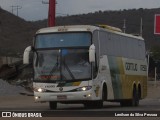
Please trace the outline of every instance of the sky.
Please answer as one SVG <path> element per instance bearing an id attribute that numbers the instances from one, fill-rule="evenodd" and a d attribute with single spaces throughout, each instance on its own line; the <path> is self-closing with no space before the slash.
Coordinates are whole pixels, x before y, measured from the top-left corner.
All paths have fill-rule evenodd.
<path id="1" fill-rule="evenodd" d="M 160 8 L 160 0 L 57 0 L 56 11 L 56 16 L 74 15 L 77 14 L 90 13 L 90 12 L 94 13 L 95 11 L 99 11 L 99 10 L 103 11 L 108 10 L 117 10 L 130 9 L 137 8 L 135 9 L 142 8 Z M 0 0 L 0 7 L 12 13 L 12 7 L 10 6 L 20 6 L 21 9 L 18 10 L 18 16 L 28 21 L 33 21 L 46 19 L 48 15 L 48 5 L 46 4 L 42 4 L 42 0 Z M 13 14 L 17 15 L 17 11 L 15 8 L 13 11 Z M 44 0 L 43 1 L 47 2 L 50 0 Z"/>

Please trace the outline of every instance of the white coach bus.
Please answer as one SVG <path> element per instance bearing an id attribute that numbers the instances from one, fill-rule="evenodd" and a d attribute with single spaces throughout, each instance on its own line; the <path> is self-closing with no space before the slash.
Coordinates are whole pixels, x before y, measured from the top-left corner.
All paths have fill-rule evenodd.
<path id="1" fill-rule="evenodd" d="M 51 109 L 57 109 L 57 103 L 82 103 L 87 108 L 99 108 L 103 107 L 103 102 L 106 101 L 115 102 L 119 102 L 123 106 L 139 106 L 139 100 L 145 98 L 147 94 L 147 66 L 145 46 L 144 39 L 140 37 L 135 36 L 123 33 L 118 29 L 113 27 L 107 26 L 103 26 L 77 25 L 72 26 L 60 26 L 41 29 L 36 33 L 34 41 L 34 45 L 27 47 L 24 53 L 24 64 L 29 64 L 31 58 L 29 57 L 31 52 L 34 54 L 32 60 L 34 72 L 33 83 L 34 96 L 36 102 L 48 102 Z"/>

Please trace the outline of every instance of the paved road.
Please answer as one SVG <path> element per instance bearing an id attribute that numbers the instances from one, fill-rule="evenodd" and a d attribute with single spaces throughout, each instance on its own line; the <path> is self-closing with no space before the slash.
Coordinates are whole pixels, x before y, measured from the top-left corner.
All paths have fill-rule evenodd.
<path id="1" fill-rule="evenodd" d="M 83 105 L 79 104 L 58 104 L 58 109 L 53 111 L 49 109 L 48 103 L 34 103 L 33 96 L 22 96 L 18 95 L 20 96 L 8 96 L 0 97 L 0 111 L 36 111 L 43 112 L 47 115 L 52 113 L 53 116 L 54 112 L 56 115 L 54 116 L 78 116 L 88 116 L 93 117 L 98 116 L 102 116 L 107 117 L 106 112 L 109 116 L 110 114 L 110 110 L 115 112 L 111 112 L 111 114 L 115 113 L 119 112 L 117 113 L 132 111 L 154 111 L 154 113 L 158 113 L 159 110 L 160 112 L 160 99 L 156 99 L 148 98 L 141 101 L 140 102 L 140 106 L 138 107 L 122 107 L 118 104 L 120 103 L 115 103 L 105 102 L 104 107 L 103 109 L 85 109 Z"/>
<path id="2" fill-rule="evenodd" d="M 155 85 L 150 85 L 149 88 L 148 93 L 148 97 L 140 102 L 140 106 L 136 107 L 122 107 L 118 104 L 120 103 L 113 103 L 105 102 L 104 108 L 102 109 L 85 109 L 83 105 L 76 104 L 74 105 L 68 104 L 70 105 L 58 104 L 58 109 L 56 110 L 50 110 L 48 104 L 49 103 L 34 103 L 34 101 L 33 96 L 19 95 L 14 95 L 16 94 L 5 96 L 0 96 L 0 111 L 18 111 L 16 112 L 30 111 L 43 113 L 44 115 L 60 117 L 71 117 L 75 120 L 73 117 L 80 117 L 80 116 L 85 117 L 92 117 L 92 119 L 93 120 L 101 120 L 103 116 L 104 117 L 107 117 L 107 120 L 109 120 L 108 119 L 107 115 L 112 116 L 116 114 L 114 113 L 128 113 L 137 112 L 141 113 L 152 111 L 150 112 L 157 113 L 159 116 L 160 110 L 160 92 L 159 94 L 160 89 L 160 85 L 156 87 L 153 86 Z M 125 119 L 127 120 L 131 120 L 132 118 L 130 117 L 128 118 Z M 143 120 L 147 118 L 146 117 L 144 117 L 140 119 Z M 153 120 L 157 120 L 160 118 L 155 118 Z M 121 117 L 120 119 L 118 116 L 118 120 L 121 119 L 123 118 Z M 83 120 L 80 118 L 79 118 L 79 120 Z M 148 120 L 152 118 L 148 118 L 147 117 Z M 115 119 L 116 118 L 112 119 L 115 120 Z M 123 120 L 125 120 L 124 117 Z M 99 117 L 94 117 L 97 116 Z"/>

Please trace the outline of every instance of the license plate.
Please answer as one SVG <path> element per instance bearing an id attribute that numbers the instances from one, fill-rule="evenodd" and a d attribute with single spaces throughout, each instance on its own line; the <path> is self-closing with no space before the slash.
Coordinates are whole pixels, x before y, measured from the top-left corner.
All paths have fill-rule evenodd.
<path id="1" fill-rule="evenodd" d="M 58 94 L 57 99 L 62 100 L 68 99 L 67 98 L 67 96 L 65 95 L 59 95 Z"/>

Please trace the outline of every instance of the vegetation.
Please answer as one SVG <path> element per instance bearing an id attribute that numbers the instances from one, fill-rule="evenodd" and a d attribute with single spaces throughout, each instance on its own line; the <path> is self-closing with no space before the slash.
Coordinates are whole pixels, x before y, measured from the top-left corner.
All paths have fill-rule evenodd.
<path id="1" fill-rule="evenodd" d="M 156 61 L 160 61 L 160 47 L 158 46 L 153 46 L 155 47 L 151 48 L 151 54 L 152 58 Z"/>

